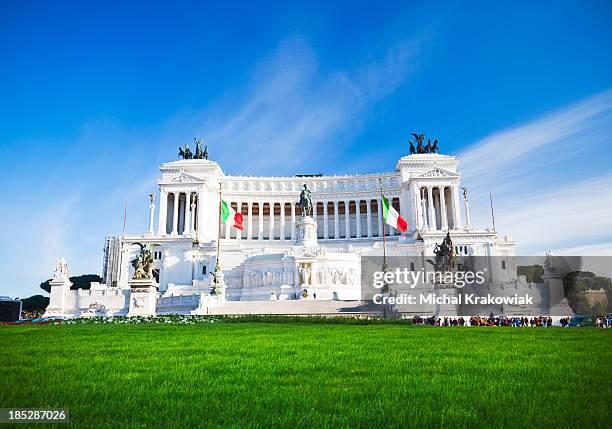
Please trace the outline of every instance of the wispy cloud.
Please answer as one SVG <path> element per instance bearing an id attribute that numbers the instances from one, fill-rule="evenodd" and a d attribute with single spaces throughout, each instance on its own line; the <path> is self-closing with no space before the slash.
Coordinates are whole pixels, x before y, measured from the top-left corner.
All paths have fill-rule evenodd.
<path id="1" fill-rule="evenodd" d="M 542 253 L 547 249 L 577 249 L 597 245 L 590 249 L 603 249 L 606 245 L 602 241 L 612 241 L 612 217 L 608 215 L 612 209 L 612 178 L 607 160 L 597 157 L 597 153 L 606 153 L 605 146 L 610 144 L 612 127 L 612 91 L 608 90 L 523 125 L 496 133 L 476 143 L 460 154 L 464 184 L 471 188 L 473 216 L 479 224 L 490 224 L 488 217 L 488 192 L 493 192 L 495 202 L 497 227 L 511 232 L 519 244 L 519 251 L 523 253 Z"/>
<path id="2" fill-rule="evenodd" d="M 202 114 L 200 123 L 196 127 L 209 141 L 214 142 L 215 156 L 224 166 L 241 165 L 232 173 L 269 174 L 271 169 L 277 174 L 295 173 L 299 169 L 324 163 L 342 150 L 338 137 L 342 135 L 351 135 L 359 131 L 360 115 L 364 115 L 370 107 L 389 94 L 409 76 L 425 37 L 418 37 L 391 47 L 381 56 L 350 70 L 337 69 L 331 70 L 322 68 L 315 53 L 302 39 L 294 38 L 284 41 L 275 52 L 260 65 L 253 80 L 244 94 L 232 94 L 232 103 L 225 100 L 216 104 Z"/>
<path id="3" fill-rule="evenodd" d="M 147 194 L 155 189 L 156 165 L 168 161 L 168 153 L 177 153 L 177 146 L 191 141 L 194 136 L 203 136 L 210 145 L 211 160 L 219 161 L 228 174 L 292 174 L 304 169 L 334 166 L 333 159 L 344 150 L 341 143 L 360 131 L 360 124 L 372 107 L 389 95 L 410 76 L 427 36 L 417 36 L 388 47 L 380 56 L 359 58 L 350 66 L 333 69 L 321 65 L 316 52 L 304 39 L 293 37 L 283 41 L 259 64 L 249 70 L 245 85 L 228 90 L 224 96 L 209 101 L 203 109 L 179 112 L 165 121 L 146 127 L 135 127 L 121 123 L 112 118 L 91 118 L 83 124 L 78 134 L 63 141 L 34 142 L 39 149 L 31 161 L 44 166 L 34 178 L 24 171 L 19 185 L 10 190 L 14 209 L 0 213 L 1 224 L 13 226 L 0 234 L 1 247 L 12 250 L 0 262 L 0 272 L 8 273 L 2 293 L 22 295 L 39 292 L 36 285 L 47 278 L 54 268 L 56 255 L 67 257 L 75 273 L 100 272 L 102 240 L 106 234 L 120 233 L 124 201 L 128 200 L 128 232 L 143 232 L 146 226 L 148 209 Z M 43 184 L 34 209 L 21 188 L 27 180 Z M 18 156 L 17 147 L 31 146 L 28 142 L 11 145 L 12 156 Z M 63 146 L 62 154 L 57 154 L 53 147 Z"/>

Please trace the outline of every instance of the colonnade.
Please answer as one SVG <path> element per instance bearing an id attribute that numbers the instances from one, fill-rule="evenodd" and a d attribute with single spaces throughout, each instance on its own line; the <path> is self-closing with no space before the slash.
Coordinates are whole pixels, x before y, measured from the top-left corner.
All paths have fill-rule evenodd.
<path id="1" fill-rule="evenodd" d="M 461 212 L 459 202 L 459 194 L 457 185 L 447 186 L 442 185 L 434 186 L 419 186 L 416 194 L 417 202 L 417 223 L 419 227 L 432 230 L 437 230 L 458 229 L 461 224 Z"/>
<path id="2" fill-rule="evenodd" d="M 161 235 L 188 235 L 197 230 L 198 226 L 197 222 L 198 204 L 198 193 L 190 191 L 173 192 L 162 190 L 161 193 L 159 215 L 158 233 Z"/>
<path id="3" fill-rule="evenodd" d="M 380 197 L 376 198 L 346 199 L 336 199 L 313 201 L 313 211 L 312 216 L 317 222 L 317 237 L 322 240 L 382 237 L 384 228 L 386 236 L 400 235 L 398 231 L 382 223 L 381 215 L 382 206 Z M 301 214 L 296 202 L 272 199 L 261 201 L 242 201 L 224 195 L 225 200 L 237 211 L 241 212 L 244 218 L 244 230 L 240 232 L 229 224 L 221 226 L 221 238 L 227 239 L 266 240 L 294 240 L 296 220 Z M 461 212 L 457 185 L 414 185 L 414 192 L 416 199 L 416 228 L 421 229 L 437 230 L 458 229 L 461 225 Z M 158 234 L 163 235 L 189 235 L 198 229 L 198 220 L 199 194 L 194 191 L 170 191 L 162 189 L 160 199 Z M 400 197 L 390 198 L 395 209 L 407 219 L 412 219 L 400 205 Z M 152 217 L 151 215 L 149 231 L 151 233 Z M 155 210 L 152 204 L 151 213 Z"/>
<path id="4" fill-rule="evenodd" d="M 317 222 L 317 237 L 324 240 L 335 239 L 383 237 L 383 224 L 381 218 L 381 199 L 361 199 L 357 200 L 347 199 L 313 201 L 313 211 L 312 216 Z M 235 200 L 230 202 L 233 209 L 242 213 L 244 229 L 242 232 L 233 228 L 230 222 L 222 226 L 221 237 L 225 239 L 250 240 L 294 240 L 296 220 L 301 216 L 301 210 L 294 201 L 252 201 L 244 202 Z M 399 235 L 398 231 L 384 224 L 385 236 Z M 400 200 L 396 197 L 391 200 L 396 210 L 400 211 Z"/>

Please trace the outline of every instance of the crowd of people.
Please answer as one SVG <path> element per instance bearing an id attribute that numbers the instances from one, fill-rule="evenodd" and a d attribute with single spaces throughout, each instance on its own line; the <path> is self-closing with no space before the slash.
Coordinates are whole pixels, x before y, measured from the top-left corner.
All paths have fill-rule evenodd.
<path id="1" fill-rule="evenodd" d="M 489 317 L 477 316 L 472 316 L 468 318 L 460 317 L 429 317 L 425 318 L 417 316 L 413 319 L 415 324 L 426 324 L 434 326 L 499 326 L 522 327 L 549 327 L 553 326 L 553 319 L 547 316 L 527 317 L 511 317 L 501 316 L 495 317 L 492 313 Z M 568 326 L 570 317 L 560 319 L 561 327 Z"/>

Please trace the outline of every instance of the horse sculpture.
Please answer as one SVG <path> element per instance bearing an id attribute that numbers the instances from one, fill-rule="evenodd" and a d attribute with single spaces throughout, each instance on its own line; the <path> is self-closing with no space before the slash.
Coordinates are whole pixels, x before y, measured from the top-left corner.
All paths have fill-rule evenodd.
<path id="1" fill-rule="evenodd" d="M 193 155 L 191 151 L 188 146 L 189 145 L 185 145 L 185 148 L 179 147 L 179 152 L 178 156 L 182 157 L 184 159 L 192 159 L 193 157 Z"/>
<path id="2" fill-rule="evenodd" d="M 306 184 L 303 185 L 303 190 L 301 191 L 300 198 L 297 206 L 302 208 L 302 216 L 309 216 L 312 214 L 313 206 L 312 207 L 311 191 L 308 189 Z"/>

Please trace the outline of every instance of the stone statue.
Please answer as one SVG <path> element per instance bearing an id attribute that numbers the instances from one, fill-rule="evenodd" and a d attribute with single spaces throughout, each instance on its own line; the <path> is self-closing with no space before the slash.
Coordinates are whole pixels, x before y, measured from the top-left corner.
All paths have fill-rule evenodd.
<path id="1" fill-rule="evenodd" d="M 146 248 L 146 246 L 140 243 L 134 243 L 141 247 L 140 253 L 135 260 L 132 261 L 132 264 L 135 270 L 132 279 L 154 279 L 153 272 L 154 259 L 150 250 Z"/>
<path id="2" fill-rule="evenodd" d="M 194 156 L 192 157 L 195 159 L 201 159 L 203 158 L 202 147 L 202 139 L 196 138 L 194 138 L 194 143 L 196 147 Z"/>
<path id="3" fill-rule="evenodd" d="M 204 142 L 204 140 L 195 138 L 194 137 L 193 142 L 196 146 L 196 150 L 194 155 L 193 153 L 193 159 L 208 159 L 208 146 L 204 146 L 204 150 L 202 150 L 202 145 Z M 184 158 L 187 159 L 191 159 L 191 157 L 189 158 Z M 191 155 L 191 152 L 189 152 L 189 155 Z"/>
<path id="4" fill-rule="evenodd" d="M 439 154 L 438 140 L 436 138 L 432 147 L 432 153 L 437 153 Z"/>
<path id="5" fill-rule="evenodd" d="M 54 272 L 53 278 L 56 279 L 67 279 L 69 274 L 69 267 L 64 257 L 60 257 L 62 258 L 57 258 L 57 263 L 56 268 Z"/>
<path id="6" fill-rule="evenodd" d="M 412 141 L 410 140 L 409 139 L 410 149 L 410 153 L 411 155 L 416 153 L 416 150 L 414 145 Z"/>
<path id="7" fill-rule="evenodd" d="M 425 137 L 425 133 L 418 134 L 416 133 L 411 133 L 412 137 L 413 135 L 417 142 L 417 144 L 418 144 L 423 142 Z"/>
<path id="8" fill-rule="evenodd" d="M 463 192 L 464 200 L 468 200 L 468 188 L 466 187 L 462 187 Z"/>
<path id="9" fill-rule="evenodd" d="M 417 143 L 416 147 L 416 153 L 418 154 L 435 153 L 439 153 L 439 143 L 437 139 L 435 139 L 433 144 L 433 146 L 429 137 L 427 144 L 423 146 L 423 142 L 425 138 L 425 133 L 418 134 L 416 133 L 410 133 L 415 138 Z M 410 141 L 410 153 L 414 154 L 415 152 L 413 152 L 414 148 L 412 141 Z"/>
<path id="10" fill-rule="evenodd" d="M 183 157 L 183 159 L 191 159 L 193 158 L 193 154 L 192 153 L 188 147 L 187 143 L 184 148 L 180 147 L 179 148 L 179 152 L 178 156 L 181 157 Z"/>
<path id="11" fill-rule="evenodd" d="M 435 259 L 434 261 L 428 260 L 429 263 L 433 265 L 436 272 L 446 272 L 454 270 L 456 266 L 456 257 L 453 246 L 452 240 L 450 236 L 450 232 L 448 232 L 441 245 L 436 244 L 434 249 Z"/>
<path id="12" fill-rule="evenodd" d="M 417 142 L 417 144 L 416 153 L 420 154 L 424 153 L 423 141 L 425 137 L 425 134 L 423 133 L 419 134 L 415 133 L 411 133 L 412 137 L 413 135 Z"/>
<path id="13" fill-rule="evenodd" d="M 310 216 L 312 213 L 312 206 L 311 191 L 308 189 L 306 184 L 303 185 L 303 190 L 301 191 L 300 198 L 297 206 L 302 208 L 302 216 Z"/>

